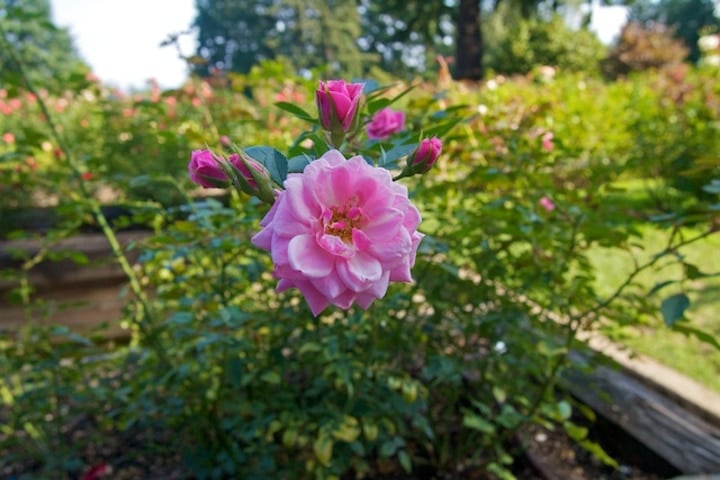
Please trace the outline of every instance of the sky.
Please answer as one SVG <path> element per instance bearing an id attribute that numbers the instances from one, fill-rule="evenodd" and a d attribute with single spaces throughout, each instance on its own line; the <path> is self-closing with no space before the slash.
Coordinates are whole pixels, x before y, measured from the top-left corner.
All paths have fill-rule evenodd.
<path id="1" fill-rule="evenodd" d="M 59 26 L 68 27 L 82 58 L 91 65 L 94 73 L 105 83 L 127 90 L 145 88 L 148 78 L 155 78 L 163 88 L 175 88 L 182 84 L 187 74 L 187 69 L 174 47 L 159 47 L 160 43 L 170 34 L 188 30 L 195 17 L 194 0 L 51 0 L 54 22 Z M 595 8 L 591 27 L 606 44 L 616 36 L 626 17 L 626 10 L 622 7 Z M 193 54 L 195 47 L 195 35 L 181 36 L 181 47 L 184 55 Z"/>
<path id="2" fill-rule="evenodd" d="M 195 17 L 194 0 L 51 0 L 53 19 L 56 25 L 69 28 L 81 57 L 90 64 L 94 72 L 103 82 L 127 90 L 144 88 L 149 78 L 155 78 L 165 89 L 179 86 L 187 76 L 186 64 L 179 57 L 175 47 L 160 47 L 160 43 L 170 34 L 188 30 Z M 189 55 L 195 52 L 195 36 L 184 36 L 181 43 L 183 54 Z"/>

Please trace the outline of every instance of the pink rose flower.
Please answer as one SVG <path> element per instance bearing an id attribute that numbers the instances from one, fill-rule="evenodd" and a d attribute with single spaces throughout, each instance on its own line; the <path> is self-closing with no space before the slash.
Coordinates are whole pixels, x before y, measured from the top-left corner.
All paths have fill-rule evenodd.
<path id="1" fill-rule="evenodd" d="M 549 212 L 554 210 L 556 208 L 554 203 L 549 197 L 545 196 L 542 196 L 538 202 L 542 208 Z"/>
<path id="2" fill-rule="evenodd" d="M 436 162 L 442 150 L 442 141 L 436 137 L 430 137 L 422 140 L 415 151 L 410 156 L 408 160 L 408 165 L 407 169 L 412 173 L 425 173 L 429 171 Z"/>
<path id="3" fill-rule="evenodd" d="M 264 228 L 251 239 L 255 245 L 270 252 L 274 265 L 274 274 L 279 280 L 276 290 L 280 292 L 295 287 L 301 291 L 315 316 L 331 304 L 346 310 L 355 303 L 366 309 L 374 300 L 384 297 L 390 281 L 412 282 L 410 268 L 414 265 L 417 248 L 424 235 L 416 231 L 421 219 L 418 210 L 409 202 L 407 188 L 393 181 L 389 171 L 369 165 L 360 155 L 347 160 L 336 150 L 331 150 L 307 166 L 302 174 L 289 174 L 274 204 L 261 223 Z"/>
<path id="4" fill-rule="evenodd" d="M 347 83 L 343 80 L 331 80 L 326 82 L 320 81 L 315 97 L 321 123 L 324 129 L 334 133 L 344 132 L 348 132 L 352 126 L 358 111 L 359 102 L 364 86 L 362 83 Z"/>
<path id="5" fill-rule="evenodd" d="M 216 187 L 225 187 L 229 185 L 230 181 L 220 162 L 225 161 L 217 157 L 209 150 L 194 150 L 191 155 L 191 159 L 188 165 L 188 172 L 191 180 L 197 184 L 205 188 Z"/>
<path id="6" fill-rule="evenodd" d="M 366 127 L 367 136 L 371 139 L 384 139 L 392 135 L 403 130 L 405 126 L 405 113 L 401 111 L 396 111 L 389 108 L 383 108 L 375 113 L 370 122 Z"/>

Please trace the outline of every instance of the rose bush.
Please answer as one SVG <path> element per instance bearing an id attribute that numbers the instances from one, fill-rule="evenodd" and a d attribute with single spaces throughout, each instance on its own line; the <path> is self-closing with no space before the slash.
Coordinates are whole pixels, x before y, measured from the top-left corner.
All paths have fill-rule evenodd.
<path id="1" fill-rule="evenodd" d="M 389 476 L 467 476 L 511 478 L 517 453 L 510 439 L 529 422 L 560 429 L 612 464 L 576 420 L 586 410 L 556 384 L 562 372 L 573 367 L 566 352 L 581 348 L 580 329 L 618 330 L 662 311 L 675 330 L 703 335 L 686 317 L 694 313 L 696 287 L 712 280 L 711 254 L 699 265 L 685 250 L 696 236 L 711 236 L 718 188 L 713 182 L 702 184 L 711 203 L 658 184 L 668 202 L 627 189 L 626 179 L 657 178 L 658 166 L 675 147 L 713 145 L 713 123 L 667 123 L 668 114 L 702 106 L 702 118 L 715 119 L 713 84 L 695 81 L 644 83 L 639 78 L 611 85 L 562 73 L 544 82 L 496 79 L 483 89 L 454 89 L 441 95 L 433 85 L 383 87 L 368 79 L 353 93 L 347 84 L 294 79 L 275 64 L 222 83 L 222 77 L 194 82 L 177 91 L 150 90 L 136 99 L 76 96 L 59 116 L 73 148 L 57 154 L 44 148 L 37 102 L 0 119 L 0 131 L 14 134 L 13 143 L 2 143 L 2 168 L 23 167 L 22 185 L 29 191 L 33 181 L 61 192 L 69 222 L 45 237 L 48 246 L 74 231 L 90 215 L 91 195 L 70 203 L 64 194 L 80 196 L 78 185 L 112 184 L 153 233 L 131 246 L 141 254 L 129 273 L 141 289 L 123 297 L 127 307 L 121 320 L 129 341 L 117 343 L 42 323 L 63 306 L 32 292 L 26 277 L 12 293 L 24 303 L 30 319 L 14 337 L 0 341 L 0 369 L 3 373 L 0 448 L 6 474 L 78 478 L 102 462 L 120 476 L 150 476 L 162 464 L 201 478 L 327 478 Z M 193 150 L 216 162 L 234 188 L 221 197 L 164 204 L 153 200 L 162 193 L 191 191 Z M 368 138 L 364 122 L 384 108 L 401 108 L 407 116 L 406 129 L 380 142 Z M 601 271 L 592 260 L 600 245 L 603 265 L 630 253 L 643 272 L 629 271 L 631 283 L 599 281 Z M 323 124 L 323 115 L 337 115 L 331 91 L 342 92 L 340 107 L 358 101 L 354 119 L 332 120 L 337 136 Z M 644 230 L 667 226 L 667 248 L 638 253 Z M 94 175 L 78 184 L 68 160 Z M 332 109 L 312 111 L 314 95 L 325 95 Z M 45 249 L 38 257 L 21 258 L 25 267 L 50 256 Z M 656 135 L 684 126 L 692 135 Z M 666 276 L 670 259 L 679 269 L 678 278 Z M 33 154 L 38 170 L 31 170 L 24 154 Z M 708 163 L 703 175 L 711 177 L 718 164 Z M 626 122 L 645 128 L 639 138 Z M 151 200 L 137 201 L 142 185 Z M 650 285 L 636 281 L 650 272 Z M 714 365 L 705 351 L 701 363 Z M 542 144 L 550 131 L 552 148 Z M 15 279 L 29 272 L 19 267 Z"/>

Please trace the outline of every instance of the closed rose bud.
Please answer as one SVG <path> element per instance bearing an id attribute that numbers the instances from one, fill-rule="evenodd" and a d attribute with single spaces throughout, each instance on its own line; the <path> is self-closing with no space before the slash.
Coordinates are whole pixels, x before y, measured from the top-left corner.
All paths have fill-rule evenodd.
<path id="1" fill-rule="evenodd" d="M 315 95 L 316 104 L 318 109 L 320 121 L 324 129 L 330 132 L 332 140 L 336 147 L 341 143 L 346 133 L 352 129 L 358 114 L 359 103 L 364 87 L 363 83 L 348 83 L 343 80 L 331 80 L 326 82 L 321 81 Z"/>
<path id="2" fill-rule="evenodd" d="M 442 149 L 442 141 L 436 137 L 430 137 L 432 138 L 423 139 L 416 150 L 409 158 L 405 177 L 416 173 L 425 173 L 429 171 L 437 161 Z"/>
<path id="3" fill-rule="evenodd" d="M 270 175 L 267 169 L 259 162 L 253 159 L 243 152 L 231 154 L 228 158 L 228 162 L 233 168 L 236 174 L 234 182 L 238 189 L 252 196 L 255 196 L 268 203 L 273 203 L 275 199 L 275 194 L 272 187 L 272 183 Z"/>
<path id="4" fill-rule="evenodd" d="M 191 159 L 188 165 L 188 170 L 190 178 L 193 182 L 205 188 L 216 187 L 226 187 L 231 183 L 226 172 L 221 164 L 224 160 L 217 157 L 209 150 L 194 150 L 191 155 Z"/>

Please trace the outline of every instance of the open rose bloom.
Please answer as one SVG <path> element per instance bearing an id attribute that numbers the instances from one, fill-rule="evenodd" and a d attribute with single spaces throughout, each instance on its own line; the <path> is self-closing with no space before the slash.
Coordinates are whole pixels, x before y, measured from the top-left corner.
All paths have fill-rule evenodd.
<path id="1" fill-rule="evenodd" d="M 282 291 L 295 287 L 301 291 L 315 316 L 331 304 L 346 309 L 355 303 L 366 309 L 374 300 L 384 297 L 390 281 L 412 282 L 411 272 L 417 249 L 423 235 L 416 230 L 421 220 L 419 212 L 409 201 L 406 187 L 393 181 L 389 171 L 369 165 L 360 155 L 346 160 L 338 150 L 331 150 L 307 166 L 302 174 L 289 174 L 274 204 L 261 223 L 263 229 L 252 238 L 254 245 L 271 252 L 275 277 L 279 279 L 277 290 Z"/>
<path id="2" fill-rule="evenodd" d="M 384 108 L 376 112 L 366 127 L 366 131 L 369 138 L 380 140 L 385 139 L 396 133 L 402 131 L 405 127 L 405 113 L 401 111 L 396 111 L 389 108 Z"/>

